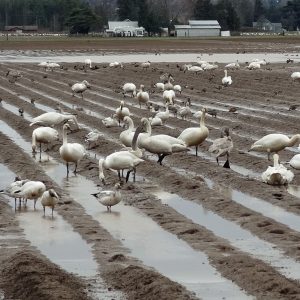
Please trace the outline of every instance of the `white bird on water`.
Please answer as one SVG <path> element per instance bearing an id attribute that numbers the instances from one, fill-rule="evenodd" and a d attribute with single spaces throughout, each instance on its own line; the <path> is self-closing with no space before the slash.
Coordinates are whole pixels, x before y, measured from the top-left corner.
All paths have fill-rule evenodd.
<path id="1" fill-rule="evenodd" d="M 44 192 L 42 195 L 41 199 L 41 203 L 43 207 L 44 215 L 45 217 L 45 208 L 48 207 L 46 206 L 51 207 L 52 211 L 52 219 L 53 217 L 53 212 L 56 205 L 59 201 L 59 197 L 55 191 L 54 189 L 49 189 L 49 190 Z"/>
<path id="2" fill-rule="evenodd" d="M 90 194 L 97 198 L 98 202 L 107 207 L 107 211 L 111 212 L 111 207 L 117 204 L 121 201 L 122 197 L 120 190 L 121 186 L 120 183 L 116 183 L 114 187 L 114 190 L 110 190 L 102 191 L 92 194 Z"/>
<path id="3" fill-rule="evenodd" d="M 78 162 L 87 154 L 87 153 L 83 145 L 82 145 L 78 143 L 68 143 L 67 138 L 67 134 L 66 130 L 70 128 L 68 124 L 64 124 L 63 127 L 63 144 L 60 148 L 59 150 L 61 158 L 66 162 L 67 170 L 67 177 L 69 173 L 69 163 L 71 162 L 75 163 L 75 168 L 74 172 L 76 175 L 77 169 Z"/>
<path id="4" fill-rule="evenodd" d="M 293 180 L 294 176 L 293 172 L 292 172 L 285 167 L 281 164 L 279 162 L 279 155 L 275 153 L 273 156 L 274 164 L 273 166 L 269 166 L 266 171 L 262 173 L 261 178 L 262 176 L 262 181 L 271 185 L 282 185 L 290 183 Z"/>
<path id="5" fill-rule="evenodd" d="M 83 92 L 89 88 L 90 88 L 90 84 L 85 80 L 84 80 L 81 82 L 73 84 L 71 88 L 73 93 L 73 96 L 75 96 L 75 93 L 81 94 L 81 98 L 83 99 Z"/>

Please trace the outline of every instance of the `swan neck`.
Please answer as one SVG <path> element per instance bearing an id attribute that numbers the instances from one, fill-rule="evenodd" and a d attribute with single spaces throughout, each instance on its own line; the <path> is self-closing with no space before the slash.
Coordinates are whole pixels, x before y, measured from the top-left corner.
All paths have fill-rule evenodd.
<path id="1" fill-rule="evenodd" d="M 147 133 L 150 135 L 151 135 L 152 131 L 151 125 L 149 121 L 146 123 L 146 128 L 145 128 Z"/>
<path id="2" fill-rule="evenodd" d="M 101 181 L 104 177 L 103 169 L 104 163 L 104 159 L 100 159 L 99 162 L 99 179 L 101 179 Z"/>
<path id="3" fill-rule="evenodd" d="M 35 150 L 36 148 L 36 135 L 34 132 L 32 135 L 32 149 Z"/>
<path id="4" fill-rule="evenodd" d="M 63 145 L 66 144 L 67 144 L 67 134 L 66 129 L 67 128 L 63 127 Z"/>
<path id="5" fill-rule="evenodd" d="M 287 145 L 289 147 L 294 146 L 300 139 L 300 135 L 298 134 L 297 134 L 293 136 L 292 137 L 289 141 Z"/>
<path id="6" fill-rule="evenodd" d="M 205 116 L 206 112 L 202 112 L 202 114 L 200 120 L 200 127 L 204 127 L 205 125 Z"/>
<path id="7" fill-rule="evenodd" d="M 274 161 L 274 167 L 278 167 L 279 165 L 279 156 L 278 155 L 274 155 L 273 157 Z"/>
<path id="8" fill-rule="evenodd" d="M 225 76 L 226 78 L 227 76 L 227 70 L 224 70 Z"/>

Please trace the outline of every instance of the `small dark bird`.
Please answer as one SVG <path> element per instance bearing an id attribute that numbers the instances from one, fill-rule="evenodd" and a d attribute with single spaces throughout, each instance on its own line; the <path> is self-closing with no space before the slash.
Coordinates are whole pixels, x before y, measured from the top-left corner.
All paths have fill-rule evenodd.
<path id="1" fill-rule="evenodd" d="M 217 116 L 217 110 L 213 109 L 208 109 L 207 112 L 208 114 L 216 118 Z"/>
<path id="2" fill-rule="evenodd" d="M 290 111 L 298 109 L 296 108 L 300 106 L 296 104 L 293 105 L 290 105 L 289 109 L 288 110 Z"/>
<path id="3" fill-rule="evenodd" d="M 47 78 L 48 76 L 47 75 L 43 75 L 43 78 Z"/>
<path id="4" fill-rule="evenodd" d="M 33 98 L 32 97 L 30 101 L 32 105 L 35 105 L 35 101 L 37 101 Z"/>
<path id="5" fill-rule="evenodd" d="M 230 107 L 228 111 L 231 112 L 236 112 L 237 110 L 237 108 L 235 107 Z"/>
<path id="6" fill-rule="evenodd" d="M 292 59 L 288 58 L 286 61 L 286 63 L 293 63 L 295 61 Z"/>
<path id="7" fill-rule="evenodd" d="M 19 110 L 18 110 L 21 117 L 23 117 L 24 111 L 24 109 L 23 108 L 19 108 Z"/>

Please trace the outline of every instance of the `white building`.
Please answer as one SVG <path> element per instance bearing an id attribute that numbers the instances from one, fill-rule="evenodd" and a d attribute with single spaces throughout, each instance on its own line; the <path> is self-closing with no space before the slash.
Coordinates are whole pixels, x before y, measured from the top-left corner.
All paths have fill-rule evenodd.
<path id="1" fill-rule="evenodd" d="M 177 37 L 192 37 L 211 36 L 220 36 L 220 32 L 221 28 L 217 20 L 189 20 L 189 24 L 187 25 L 175 25 L 175 29 Z"/>
<path id="2" fill-rule="evenodd" d="M 130 37 L 134 36 L 136 37 L 140 37 L 144 36 L 145 29 L 143 27 L 139 27 L 137 21 L 131 21 L 127 19 L 123 21 L 109 21 L 108 24 L 108 28 L 106 31 L 106 33 L 112 36 L 121 36 Z"/>

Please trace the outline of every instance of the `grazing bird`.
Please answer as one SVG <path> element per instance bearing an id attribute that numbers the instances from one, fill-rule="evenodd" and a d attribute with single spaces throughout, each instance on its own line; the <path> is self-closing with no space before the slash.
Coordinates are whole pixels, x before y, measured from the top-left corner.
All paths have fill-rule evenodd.
<path id="1" fill-rule="evenodd" d="M 190 101 L 187 100 L 184 107 L 182 107 L 178 110 L 178 114 L 182 119 L 186 119 L 187 117 L 192 115 L 192 113 L 190 107 Z"/>
<path id="2" fill-rule="evenodd" d="M 146 134 L 140 137 L 138 141 L 138 146 L 146 150 L 151 153 L 158 154 L 158 162 L 161 166 L 163 160 L 165 156 L 170 155 L 173 153 L 178 152 L 186 151 L 187 148 L 184 142 L 181 140 L 168 135 L 163 134 L 155 135 L 151 135 L 152 131 L 150 123 L 147 118 L 141 118 L 141 128 Z"/>
<path id="3" fill-rule="evenodd" d="M 217 110 L 215 109 L 207 109 L 207 114 L 208 114 L 216 118 L 217 116 Z"/>
<path id="4" fill-rule="evenodd" d="M 290 138 L 287 136 L 283 134 L 268 134 L 257 141 L 253 144 L 248 152 L 253 151 L 263 152 L 267 152 L 268 154 L 268 158 L 270 161 L 270 154 L 275 152 L 276 153 L 282 150 L 287 147 L 291 147 L 300 142 L 300 134 L 295 135 Z"/>
<path id="5" fill-rule="evenodd" d="M 141 107 L 141 103 L 144 103 L 146 106 L 149 101 L 149 93 L 145 91 L 145 89 L 144 85 L 140 85 L 140 89 L 136 96 L 139 103 L 140 109 Z"/>
<path id="6" fill-rule="evenodd" d="M 170 117 L 169 109 L 169 105 L 167 104 L 164 112 L 157 112 L 155 115 L 155 117 L 157 117 L 161 119 L 163 123 Z"/>
<path id="7" fill-rule="evenodd" d="M 192 72 L 196 74 L 198 74 L 198 73 L 203 71 L 203 68 L 199 66 L 186 66 L 184 70 L 184 74 L 186 71 Z"/>
<path id="8" fill-rule="evenodd" d="M 173 88 L 174 91 L 180 93 L 181 95 L 182 90 L 181 86 L 177 84 L 178 85 L 174 85 Z"/>
<path id="9" fill-rule="evenodd" d="M 126 107 L 124 107 L 124 101 L 121 101 L 120 103 L 120 107 L 117 108 L 115 112 L 115 115 L 119 123 L 119 127 L 120 126 L 120 122 L 123 121 L 124 117 L 126 116 L 130 116 L 130 112 L 128 108 Z"/>
<path id="10" fill-rule="evenodd" d="M 241 68 L 240 67 L 240 66 L 238 62 L 238 59 L 236 62 L 232 63 L 230 63 L 224 66 L 226 67 L 223 68 L 227 69 L 231 69 L 232 70 Z"/>
<path id="11" fill-rule="evenodd" d="M 300 72 L 294 72 L 291 74 L 291 78 L 294 80 L 292 81 L 300 81 Z"/>
<path id="12" fill-rule="evenodd" d="M 208 151 L 216 155 L 216 160 L 219 166 L 219 157 L 227 155 L 227 159 L 224 165 L 222 166 L 225 168 L 230 168 L 229 157 L 229 155 L 233 147 L 233 143 L 229 133 L 229 128 L 225 128 L 224 130 L 224 134 L 222 131 L 221 136 L 221 138 L 219 138 L 213 141 L 213 144 L 210 146 Z M 225 133 L 225 137 L 224 135 Z"/>
<path id="13" fill-rule="evenodd" d="M 123 95 L 125 98 L 126 94 L 131 94 L 132 97 L 135 97 L 136 95 L 136 85 L 132 83 L 125 83 L 122 88 L 123 88 Z"/>
<path id="14" fill-rule="evenodd" d="M 224 70 L 225 76 L 222 78 L 222 82 L 223 86 L 227 87 L 228 86 L 232 84 L 232 80 L 231 76 L 227 76 L 227 70 Z"/>
<path id="15" fill-rule="evenodd" d="M 281 164 L 279 162 L 279 157 L 277 153 L 276 152 L 273 156 L 274 164 L 273 166 L 269 166 L 266 171 L 262 173 L 261 177 L 263 182 L 264 182 L 271 185 L 282 185 L 290 183 L 293 180 L 294 176 L 293 172 L 292 172 L 285 167 Z"/>
<path id="16" fill-rule="evenodd" d="M 83 92 L 89 88 L 90 88 L 90 84 L 85 80 L 81 81 L 83 82 L 73 84 L 71 88 L 73 93 L 72 97 L 73 96 L 75 96 L 75 93 L 80 94 L 81 94 L 81 98 L 83 99 Z"/>
<path id="17" fill-rule="evenodd" d="M 85 143 L 89 144 L 88 145 L 88 149 L 91 149 L 97 146 L 98 146 L 100 138 L 103 135 L 96 129 L 94 129 L 94 130 L 88 133 L 85 137 Z"/>
<path id="18" fill-rule="evenodd" d="M 141 63 L 141 67 L 144 69 L 149 69 L 151 65 L 150 61 L 145 62 Z"/>
<path id="19" fill-rule="evenodd" d="M 209 130 L 208 129 L 205 125 L 205 119 L 206 109 L 204 108 L 203 107 L 200 119 L 200 126 L 198 127 L 191 127 L 184 129 L 180 135 L 179 134 L 178 139 L 184 141 L 187 147 L 195 146 L 196 148 L 196 156 L 198 156 L 198 146 L 203 143 L 203 141 L 207 138 L 209 134 Z"/>
<path id="20" fill-rule="evenodd" d="M 37 200 L 41 197 L 44 192 L 45 190 L 46 192 L 46 187 L 44 183 L 40 181 L 28 181 L 21 186 L 19 190 L 15 190 L 13 194 L 15 195 L 13 196 L 18 198 L 22 197 L 25 201 L 25 207 L 27 203 L 27 200 L 34 200 L 34 208 L 35 210 Z"/>
<path id="21" fill-rule="evenodd" d="M 54 69 L 61 68 L 61 66 L 57 63 L 52 62 L 48 62 L 47 66 L 47 70 L 51 70 L 53 72 Z"/>
<path id="22" fill-rule="evenodd" d="M 119 122 L 115 115 L 111 116 L 113 117 L 108 117 L 102 120 L 102 122 L 104 125 L 104 126 L 108 128 L 113 127 L 117 127 L 119 126 Z"/>
<path id="23" fill-rule="evenodd" d="M 55 191 L 54 189 L 48 189 L 50 190 L 46 191 L 42 194 L 41 201 L 42 207 L 43 205 L 44 216 L 45 218 L 45 208 L 47 207 L 51 207 L 52 212 L 51 214 L 53 219 L 53 212 L 56 205 L 59 201 L 59 197 Z"/>
<path id="24" fill-rule="evenodd" d="M 29 124 L 31 125 L 30 126 L 36 125 L 43 126 L 47 126 L 51 127 L 70 121 L 74 123 L 75 123 L 76 127 L 79 128 L 79 126 L 75 115 L 65 114 L 60 113 L 56 112 L 46 112 L 48 113 L 43 113 L 43 114 L 37 117 L 33 118 L 33 122 Z"/>
<path id="25" fill-rule="evenodd" d="M 85 67 L 90 67 L 88 68 L 92 69 L 92 63 L 91 59 L 85 59 L 84 63 Z"/>
<path id="26" fill-rule="evenodd" d="M 136 168 L 140 163 L 144 161 L 141 157 L 142 157 L 142 151 L 137 146 L 137 142 L 138 136 L 141 130 L 138 126 L 135 132 L 134 136 L 132 140 L 132 150 L 121 151 L 115 152 L 109 155 L 104 159 L 99 159 L 99 178 L 105 185 L 105 178 L 103 170 L 108 169 L 117 170 L 120 182 L 121 182 L 121 175 L 120 171 L 127 170 L 126 181 L 127 183 L 131 172 L 133 172 L 133 181 L 135 181 Z"/>
<path id="27" fill-rule="evenodd" d="M 171 81 L 175 81 L 174 80 L 171 74 L 168 74 L 167 78 L 167 82 L 164 83 L 164 88 L 165 92 L 167 90 L 172 90 L 173 88 L 173 83 L 172 85 Z M 161 80 L 161 77 L 160 78 Z"/>
<path id="28" fill-rule="evenodd" d="M 40 127 L 33 130 L 32 135 L 32 149 L 33 153 L 36 153 L 36 144 L 39 143 L 40 153 L 40 158 L 41 160 L 42 144 L 48 144 L 52 142 L 57 141 L 59 140 L 59 136 L 58 131 L 50 127 Z"/>
<path id="29" fill-rule="evenodd" d="M 75 167 L 74 171 L 75 175 L 77 171 L 77 166 L 79 161 L 84 158 L 87 154 L 85 149 L 84 146 L 78 143 L 68 143 L 67 138 L 67 129 L 70 129 L 70 126 L 68 124 L 64 124 L 63 127 L 63 143 L 59 150 L 60 155 L 62 159 L 66 162 L 67 172 L 67 177 L 69 173 L 69 163 L 71 162 L 75 163 Z"/>
<path id="30" fill-rule="evenodd" d="M 292 104 L 294 105 L 290 105 L 288 110 L 290 111 L 295 110 L 300 106 L 296 104 Z"/>
<path id="31" fill-rule="evenodd" d="M 164 83 L 160 82 L 157 83 L 153 85 L 153 86 L 159 90 L 160 91 L 164 91 Z"/>
<path id="32" fill-rule="evenodd" d="M 165 90 L 163 93 L 163 98 L 166 104 L 168 104 L 173 105 L 174 103 L 175 98 L 175 94 L 174 90 Z"/>
<path id="33" fill-rule="evenodd" d="M 109 64 L 109 67 L 112 68 L 123 68 L 123 64 L 119 62 L 113 62 Z"/>
<path id="34" fill-rule="evenodd" d="M 27 182 L 29 182 L 29 180 L 22 180 L 18 177 L 15 177 L 15 180 L 4 189 L 0 190 L 0 194 L 1 193 L 8 195 L 10 197 L 14 198 L 15 202 L 15 207 L 16 209 L 16 205 L 17 197 L 19 200 L 21 205 L 21 201 L 22 197 L 21 195 L 17 195 L 16 196 L 15 191 L 19 191 L 23 185 Z"/>
<path id="35" fill-rule="evenodd" d="M 261 64 L 258 62 L 251 62 L 246 68 L 250 69 L 248 70 L 253 70 L 260 69 L 261 68 Z"/>
<path id="36" fill-rule="evenodd" d="M 103 205 L 107 207 L 107 211 L 111 212 L 111 207 L 117 204 L 121 201 L 122 197 L 120 190 L 121 186 L 120 183 L 118 183 L 114 185 L 114 190 L 109 190 L 103 191 L 96 193 L 90 195 L 92 195 Z"/>

